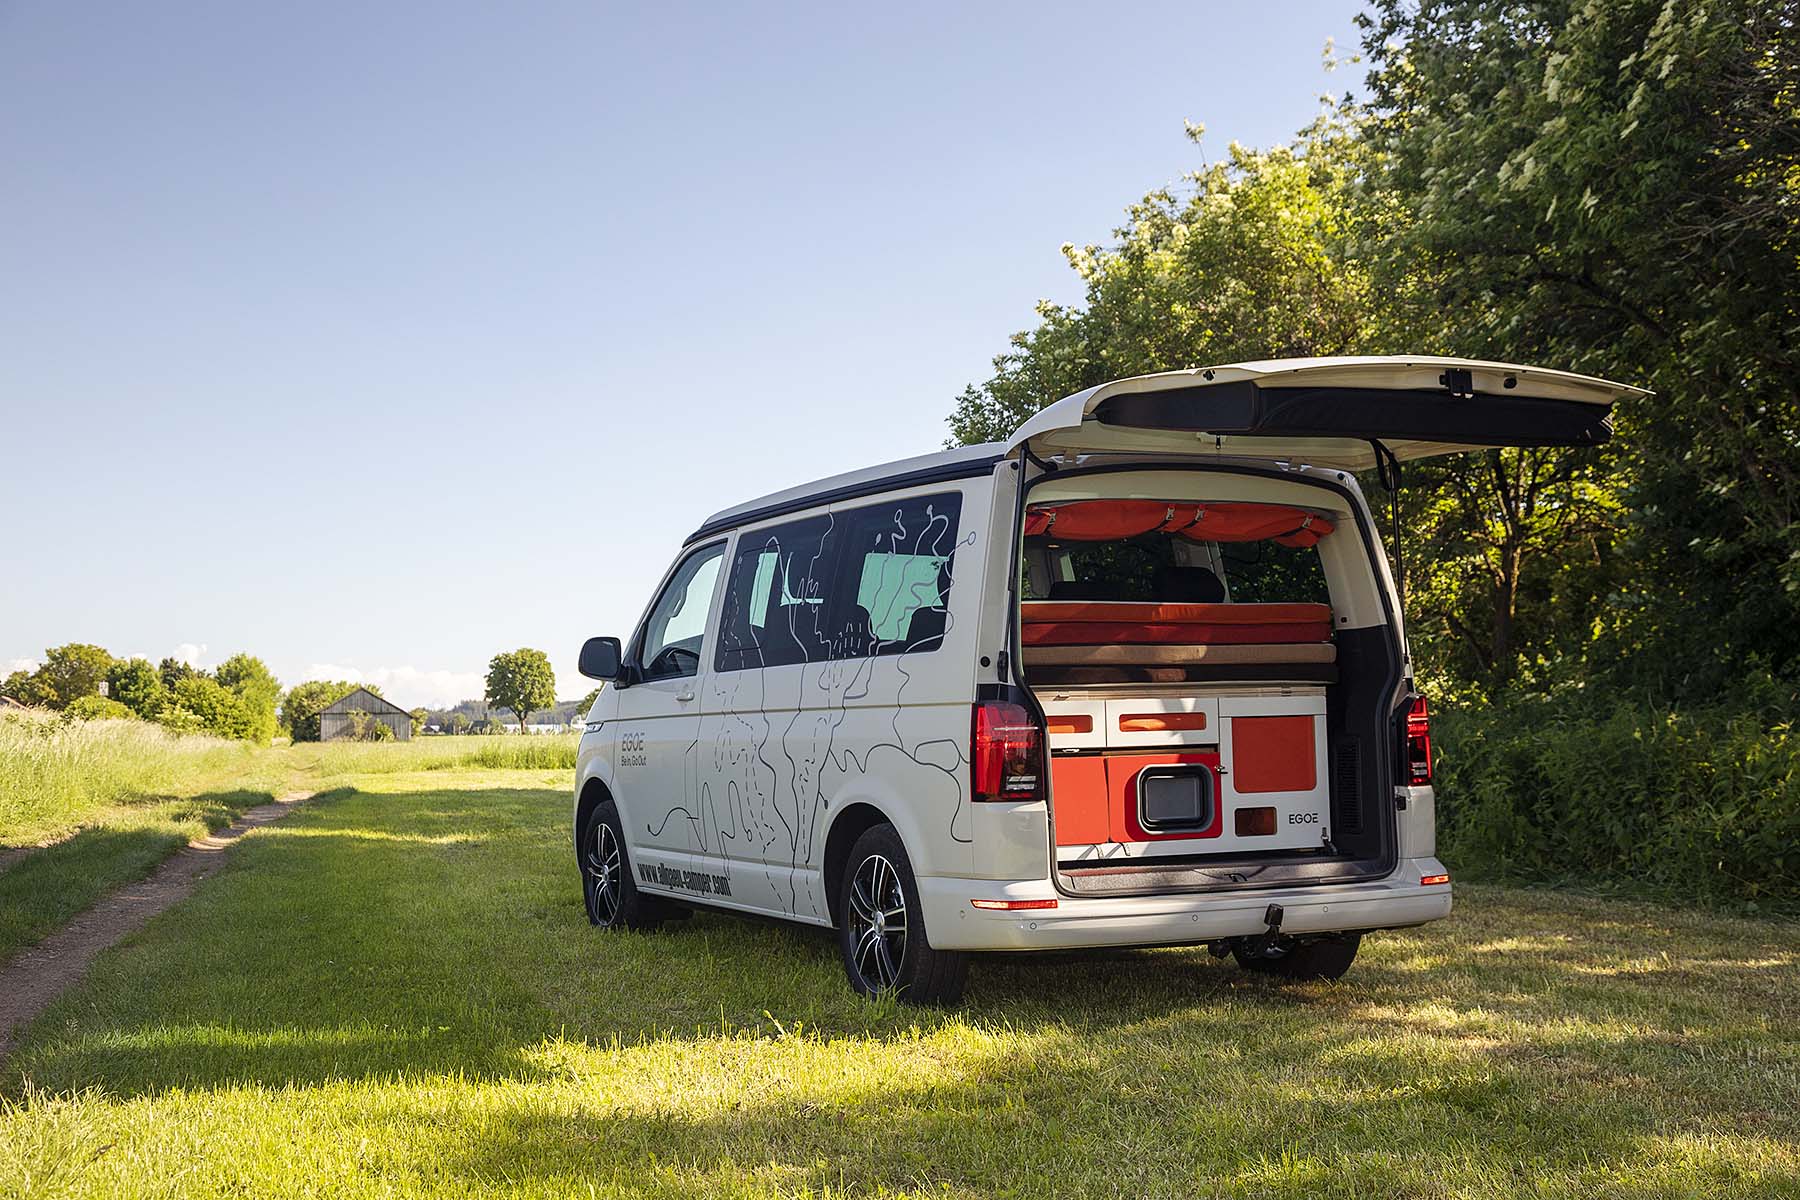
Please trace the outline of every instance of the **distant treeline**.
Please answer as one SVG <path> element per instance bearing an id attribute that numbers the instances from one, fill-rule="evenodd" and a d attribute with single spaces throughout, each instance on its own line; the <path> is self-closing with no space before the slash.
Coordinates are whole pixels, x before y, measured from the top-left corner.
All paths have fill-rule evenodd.
<path id="1" fill-rule="evenodd" d="M 17 670 L 0 682 L 0 698 L 23 706 L 57 711 L 74 720 L 127 719 L 149 721 L 178 732 L 201 732 L 265 745 L 278 735 L 300 742 L 320 740 L 319 711 L 361 687 L 381 696 L 380 686 L 349 681 L 305 681 L 285 691 L 260 658 L 240 652 L 209 670 L 172 657 L 155 664 L 144 658 L 118 658 L 96 644 L 73 643 L 45 650 L 43 664 L 34 671 Z M 483 700 L 466 700 L 449 709 L 414 708 L 410 713 L 415 734 L 431 724 L 449 733 L 496 733 L 518 720 L 499 706 Z M 566 725 L 583 717 L 596 693 L 530 712 L 530 723 Z M 387 730 L 378 722 L 363 722 L 371 738 Z"/>

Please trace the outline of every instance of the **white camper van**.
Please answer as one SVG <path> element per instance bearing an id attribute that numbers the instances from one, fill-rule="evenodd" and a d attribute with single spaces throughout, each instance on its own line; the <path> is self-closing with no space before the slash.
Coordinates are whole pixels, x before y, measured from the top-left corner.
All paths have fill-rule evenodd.
<path id="1" fill-rule="evenodd" d="M 643 930 L 700 905 L 836 928 L 851 986 L 929 1004 L 958 999 L 970 952 L 1203 943 L 1250 969 L 1293 978 L 1336 978 L 1349 967 L 1364 933 L 1436 920 L 1451 912 L 1450 877 L 1436 856 L 1426 705 L 1414 691 L 1399 598 L 1376 520 L 1352 472 L 1375 470 L 1391 486 L 1406 460 L 1492 446 L 1585 446 L 1608 438 L 1610 404 L 1637 389 L 1571 373 L 1424 356 L 1256 362 L 1122 379 L 1064 399 L 1034 416 L 1006 443 L 963 448 L 831 477 L 751 501 L 708 518 L 680 550 L 630 639 L 593 638 L 582 648 L 582 672 L 607 682 L 588 716 L 575 778 L 574 847 L 593 924 Z"/>

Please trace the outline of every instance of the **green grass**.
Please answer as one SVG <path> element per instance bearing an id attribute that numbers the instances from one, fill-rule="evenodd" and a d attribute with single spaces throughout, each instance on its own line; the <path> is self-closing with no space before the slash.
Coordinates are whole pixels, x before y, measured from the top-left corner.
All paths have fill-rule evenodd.
<path id="1" fill-rule="evenodd" d="M 974 965 L 967 1004 L 948 1013 L 861 1002 L 846 990 L 830 939 L 810 931 L 705 914 L 657 935 L 598 935 L 584 921 L 566 837 L 567 773 L 448 770 L 374 776 L 247 838 L 196 895 L 98 962 L 84 985 L 45 1014 L 4 1069 L 6 1106 L 0 1113 L 0 1190 L 22 1195 L 649 1196 L 823 1195 L 1078 1196 L 1774 1196 L 1800 1192 L 1800 933 L 1795 926 L 1503 887 L 1459 889 L 1457 915 L 1427 929 L 1375 936 L 1342 984 L 1282 987 L 1191 950 L 987 959 Z"/>
<path id="2" fill-rule="evenodd" d="M 0 849 L 50 842 L 0 870 L 0 963 L 42 938 L 114 888 L 142 879 L 169 855 L 200 835 L 222 828 L 247 809 L 294 791 L 321 792 L 354 775 L 464 766 L 573 768 L 579 735 L 534 737 L 440 737 L 397 743 L 335 743 L 262 748 L 201 735 L 179 735 L 140 721 L 70 722 L 33 712 L 0 717 Z"/>
<path id="3" fill-rule="evenodd" d="M 195 795 L 212 785 L 239 784 L 269 755 L 268 750 L 204 735 L 179 735 L 151 723 L 132 720 L 68 721 L 46 712 L 0 714 L 0 847 L 26 846 L 64 836 L 116 808 L 140 808 L 177 795 Z"/>

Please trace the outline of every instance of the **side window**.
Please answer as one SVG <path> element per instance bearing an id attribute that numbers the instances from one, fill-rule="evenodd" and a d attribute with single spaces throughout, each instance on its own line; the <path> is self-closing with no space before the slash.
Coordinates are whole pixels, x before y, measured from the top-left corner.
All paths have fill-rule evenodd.
<path id="1" fill-rule="evenodd" d="M 1240 603 L 1329 603 L 1329 593 L 1317 547 L 1295 548 L 1265 540 L 1245 543 L 1223 543 L 1219 547 L 1232 602 Z"/>
<path id="2" fill-rule="evenodd" d="M 847 606 L 841 617 L 849 656 L 911 654 L 937 649 L 946 630 L 953 555 L 960 516 L 960 493 L 947 493 L 869 506 L 838 515 L 849 560 L 844 591 Z"/>
<path id="3" fill-rule="evenodd" d="M 960 512 L 960 494 L 951 493 L 862 507 L 843 513 L 814 517 L 740 535 L 724 598 L 715 668 L 720 672 L 828 660 L 929 651 L 940 645 L 945 631 L 951 563 Z"/>
<path id="4" fill-rule="evenodd" d="M 639 659 L 645 681 L 694 676 L 698 671 L 709 609 L 723 553 L 722 543 L 694 553 L 679 566 L 654 605 L 646 624 Z"/>
<path id="5" fill-rule="evenodd" d="M 729 578 L 720 622 L 720 643 L 714 667 L 721 672 L 829 659 L 826 601 L 833 567 L 833 518 L 823 515 L 740 535 Z"/>

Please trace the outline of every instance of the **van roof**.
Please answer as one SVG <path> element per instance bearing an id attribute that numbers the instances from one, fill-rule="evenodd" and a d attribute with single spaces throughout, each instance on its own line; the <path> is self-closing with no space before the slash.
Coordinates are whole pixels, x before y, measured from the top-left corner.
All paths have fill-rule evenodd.
<path id="1" fill-rule="evenodd" d="M 1001 459 L 1003 447 L 998 443 L 986 443 L 940 451 L 835 475 L 781 490 L 715 513 L 687 540 L 691 542 L 744 524 L 827 503 L 885 491 L 989 473 Z"/>

